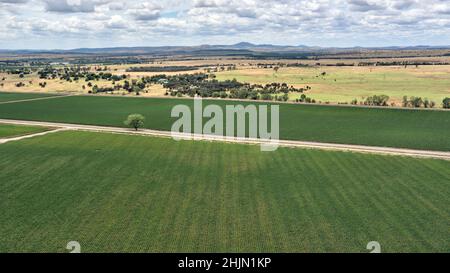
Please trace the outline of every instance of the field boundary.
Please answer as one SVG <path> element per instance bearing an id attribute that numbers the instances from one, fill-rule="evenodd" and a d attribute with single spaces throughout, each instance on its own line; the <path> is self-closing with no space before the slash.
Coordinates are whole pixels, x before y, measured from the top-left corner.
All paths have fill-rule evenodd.
<path id="1" fill-rule="evenodd" d="M 302 141 L 280 140 L 278 144 L 281 147 L 327 150 L 334 151 L 355 152 L 359 153 L 387 155 L 437 159 L 450 160 L 450 152 L 420 150 L 397 148 L 370 146 L 339 144 Z M 135 131 L 127 128 L 86 125 L 62 123 L 46 122 L 18 120 L 14 120 L 0 119 L 0 123 L 23 125 L 30 125 L 51 127 L 59 129 L 38 134 L 30 135 L 24 138 L 34 137 L 35 136 L 44 135 L 48 133 L 66 130 L 113 133 L 131 135 L 149 136 L 171 138 L 174 136 L 172 132 L 146 129 Z M 188 140 L 213 141 L 256 145 L 267 144 L 268 142 L 260 139 L 242 138 L 226 138 L 209 135 L 200 135 L 177 133 L 176 136 Z"/>
<path id="2" fill-rule="evenodd" d="M 404 107 L 382 106 L 356 105 L 348 104 L 328 103 L 330 104 L 322 103 L 310 103 L 287 101 L 288 102 L 280 101 L 254 100 L 237 99 L 233 99 L 229 98 L 223 99 L 210 97 L 201 98 L 205 101 L 220 101 L 224 102 L 228 101 L 233 102 L 252 103 L 250 102 L 259 103 L 279 104 L 294 105 L 312 106 L 335 107 L 349 108 L 372 109 L 397 110 L 414 111 L 435 111 L 450 112 L 450 109 L 441 108 L 437 107 L 433 108 L 420 108 Z M 113 98 L 116 97 L 120 98 L 141 99 L 160 99 L 183 100 L 194 100 L 194 97 L 183 97 L 161 96 L 148 97 L 142 96 L 126 96 L 106 94 L 89 94 L 81 93 L 76 96 L 93 97 L 109 97 Z"/>
<path id="3" fill-rule="evenodd" d="M 19 103 L 23 102 L 36 101 L 43 100 L 54 99 L 68 97 L 75 96 L 77 95 L 55 95 L 57 96 L 53 96 L 38 98 L 26 99 L 10 101 L 0 102 L 0 105 L 9 104 Z"/>
<path id="4" fill-rule="evenodd" d="M 208 97 L 203 98 L 203 100 L 208 101 L 224 101 L 248 103 L 252 102 L 257 103 L 263 103 L 287 105 L 319 106 L 328 107 L 356 108 L 365 109 L 375 109 L 394 110 L 417 111 L 435 111 L 450 112 L 450 109 L 440 108 L 441 107 L 429 108 L 396 107 L 390 106 L 379 106 L 357 105 L 348 104 L 328 103 L 330 104 L 322 103 L 310 103 L 287 101 L 288 102 L 278 101 L 254 100 L 237 99 L 233 99 L 229 98 L 224 99 Z M 15 103 L 37 100 L 42 100 L 50 98 L 67 97 L 73 96 L 88 97 L 101 97 L 118 98 L 141 99 L 160 99 L 183 100 L 192 100 L 195 98 L 189 97 L 156 96 L 149 97 L 141 96 L 129 96 L 105 94 L 72 93 L 68 94 L 42 92 L 37 91 L 35 92 L 6 92 L 4 93 L 17 94 L 54 94 L 55 96 L 43 98 L 28 99 L 22 100 L 12 101 L 0 103 L 0 104 Z M 57 94 L 62 94 L 60 95 L 55 95 Z"/>

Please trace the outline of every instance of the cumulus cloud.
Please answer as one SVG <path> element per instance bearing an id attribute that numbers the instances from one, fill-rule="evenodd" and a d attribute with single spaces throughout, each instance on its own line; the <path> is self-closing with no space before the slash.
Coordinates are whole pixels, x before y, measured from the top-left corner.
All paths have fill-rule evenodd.
<path id="1" fill-rule="evenodd" d="M 161 11 L 162 7 L 158 4 L 155 2 L 140 2 L 142 3 L 137 3 L 129 7 L 128 14 L 132 15 L 136 20 L 145 21 L 150 21 L 158 19 L 160 16 Z"/>
<path id="2" fill-rule="evenodd" d="M 108 21 L 106 26 L 109 28 L 114 29 L 125 29 L 128 27 L 128 23 L 127 22 L 122 16 L 118 15 L 114 15 Z"/>
<path id="3" fill-rule="evenodd" d="M 375 10 L 382 10 L 386 8 L 380 1 L 359 0 L 358 0 L 350 0 L 349 3 L 351 7 L 351 10 L 356 11 L 365 12 Z"/>
<path id="4" fill-rule="evenodd" d="M 95 8 L 98 6 L 103 5 L 109 2 L 108 0 L 45 0 L 46 7 L 46 11 L 55 12 L 65 13 L 84 12 L 95 12 Z"/>
<path id="5" fill-rule="evenodd" d="M 140 44 L 144 45 L 180 43 L 192 44 L 199 43 L 217 43 L 236 42 L 244 40 L 256 43 L 336 45 L 365 45 L 419 43 L 450 44 L 450 0 L 348 0 L 166 0 L 162 1 L 151 0 L 0 0 L 0 19 L 15 28 L 0 27 L 0 37 L 11 36 L 27 39 L 34 34 L 61 41 L 66 36 L 83 38 L 88 37 L 98 45 L 110 45 L 111 41 L 98 37 L 121 37 L 131 44 Z M 15 4 L 22 4 L 20 8 Z"/>
<path id="6" fill-rule="evenodd" d="M 158 10 L 148 9 L 150 10 L 136 10 L 130 13 L 131 14 L 133 15 L 135 19 L 142 21 L 149 21 L 158 19 L 160 16 L 160 11 Z"/>
<path id="7" fill-rule="evenodd" d="M 412 7 L 418 2 L 415 0 L 395 0 L 397 1 L 392 1 L 392 3 L 390 3 L 392 7 L 398 10 L 404 10 Z"/>
<path id="8" fill-rule="evenodd" d="M 193 6 L 199 8 L 206 8 L 215 7 L 219 7 L 220 4 L 219 1 L 215 0 L 197 0 L 193 1 Z"/>
<path id="9" fill-rule="evenodd" d="M 17 4 L 26 3 L 30 0 L 0 0 L 0 3 Z"/>
<path id="10" fill-rule="evenodd" d="M 113 2 L 108 5 L 109 10 L 114 11 L 121 11 L 126 10 L 126 4 L 123 2 L 119 2 L 115 1 L 117 2 Z"/>
<path id="11" fill-rule="evenodd" d="M 449 3 L 444 3 L 436 5 L 433 9 L 435 9 L 433 10 L 437 12 L 437 13 L 442 14 L 450 15 L 450 0 Z"/>

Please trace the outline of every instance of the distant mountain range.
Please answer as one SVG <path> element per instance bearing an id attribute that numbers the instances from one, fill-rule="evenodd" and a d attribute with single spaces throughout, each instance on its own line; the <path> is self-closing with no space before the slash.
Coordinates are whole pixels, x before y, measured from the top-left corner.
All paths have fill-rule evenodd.
<path id="1" fill-rule="evenodd" d="M 0 50 L 0 53 L 7 54 L 87 54 L 138 55 L 142 54 L 159 55 L 171 55 L 210 54 L 218 54 L 225 51 L 226 55 L 267 54 L 288 54 L 311 53 L 331 53 L 354 52 L 377 51 L 384 51 L 388 50 L 392 51 L 409 50 L 449 50 L 450 46 L 416 46 L 400 47 L 396 46 L 388 47 L 351 47 L 347 48 L 327 47 L 305 46 L 306 45 L 291 46 L 264 44 L 254 44 L 246 42 L 243 42 L 232 45 L 211 45 L 189 46 L 170 46 L 148 47 L 122 47 L 100 48 L 82 48 L 66 50 Z"/>

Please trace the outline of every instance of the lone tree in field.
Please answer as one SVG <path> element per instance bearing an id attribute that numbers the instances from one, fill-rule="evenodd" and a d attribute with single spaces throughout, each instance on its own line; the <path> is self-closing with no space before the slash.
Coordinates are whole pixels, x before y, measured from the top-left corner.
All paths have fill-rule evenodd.
<path id="1" fill-rule="evenodd" d="M 126 126 L 128 126 L 135 129 L 137 132 L 138 130 L 138 129 L 143 127 L 144 125 L 145 118 L 143 115 L 139 114 L 131 114 L 131 116 L 130 114 L 125 122 L 124 122 Z"/>

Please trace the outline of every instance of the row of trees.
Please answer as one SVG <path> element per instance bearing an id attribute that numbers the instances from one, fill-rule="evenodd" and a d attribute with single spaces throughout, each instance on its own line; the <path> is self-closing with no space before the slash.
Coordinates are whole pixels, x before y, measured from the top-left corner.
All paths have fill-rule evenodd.
<path id="1" fill-rule="evenodd" d="M 413 96 L 408 98 L 409 97 L 405 96 L 404 95 L 402 105 L 403 107 L 416 108 L 435 108 L 437 104 L 436 103 L 435 101 L 430 100 L 427 98 L 422 99 L 421 97 L 417 97 Z M 450 98 L 446 97 L 442 102 L 442 107 L 445 109 L 450 109 Z"/>
<path id="2" fill-rule="evenodd" d="M 429 108 L 434 108 L 436 105 L 437 104 L 433 101 L 431 101 L 427 98 L 422 99 L 421 97 L 417 97 L 413 96 L 409 98 L 406 96 L 403 97 L 402 105 L 403 107 L 422 108 L 420 107 Z"/>
<path id="3" fill-rule="evenodd" d="M 405 96 L 403 98 L 402 105 L 403 107 L 412 108 L 435 108 L 437 104 L 433 101 L 426 98 L 417 97 L 413 96 L 409 97 Z M 389 103 L 389 96 L 383 95 L 374 95 L 376 96 L 371 96 L 367 98 L 359 104 L 370 106 L 389 106 L 388 101 Z M 450 98 L 445 98 L 442 104 L 444 109 L 450 109 Z M 358 105 L 358 100 L 354 99 L 351 103 L 353 105 Z M 394 106 L 396 104 L 391 104 Z"/>
<path id="4" fill-rule="evenodd" d="M 145 67 L 131 67 L 127 69 L 126 68 L 126 72 L 177 72 L 190 71 L 199 70 L 197 69 L 204 67 L 202 66 L 147 66 Z"/>
<path id="5" fill-rule="evenodd" d="M 450 63 L 442 62 L 436 62 L 430 61 L 432 62 L 426 61 L 385 61 L 383 62 L 360 62 L 359 61 L 358 66 L 406 66 L 404 67 L 413 66 L 418 67 L 420 64 L 420 66 L 431 65 L 449 65 Z"/>

